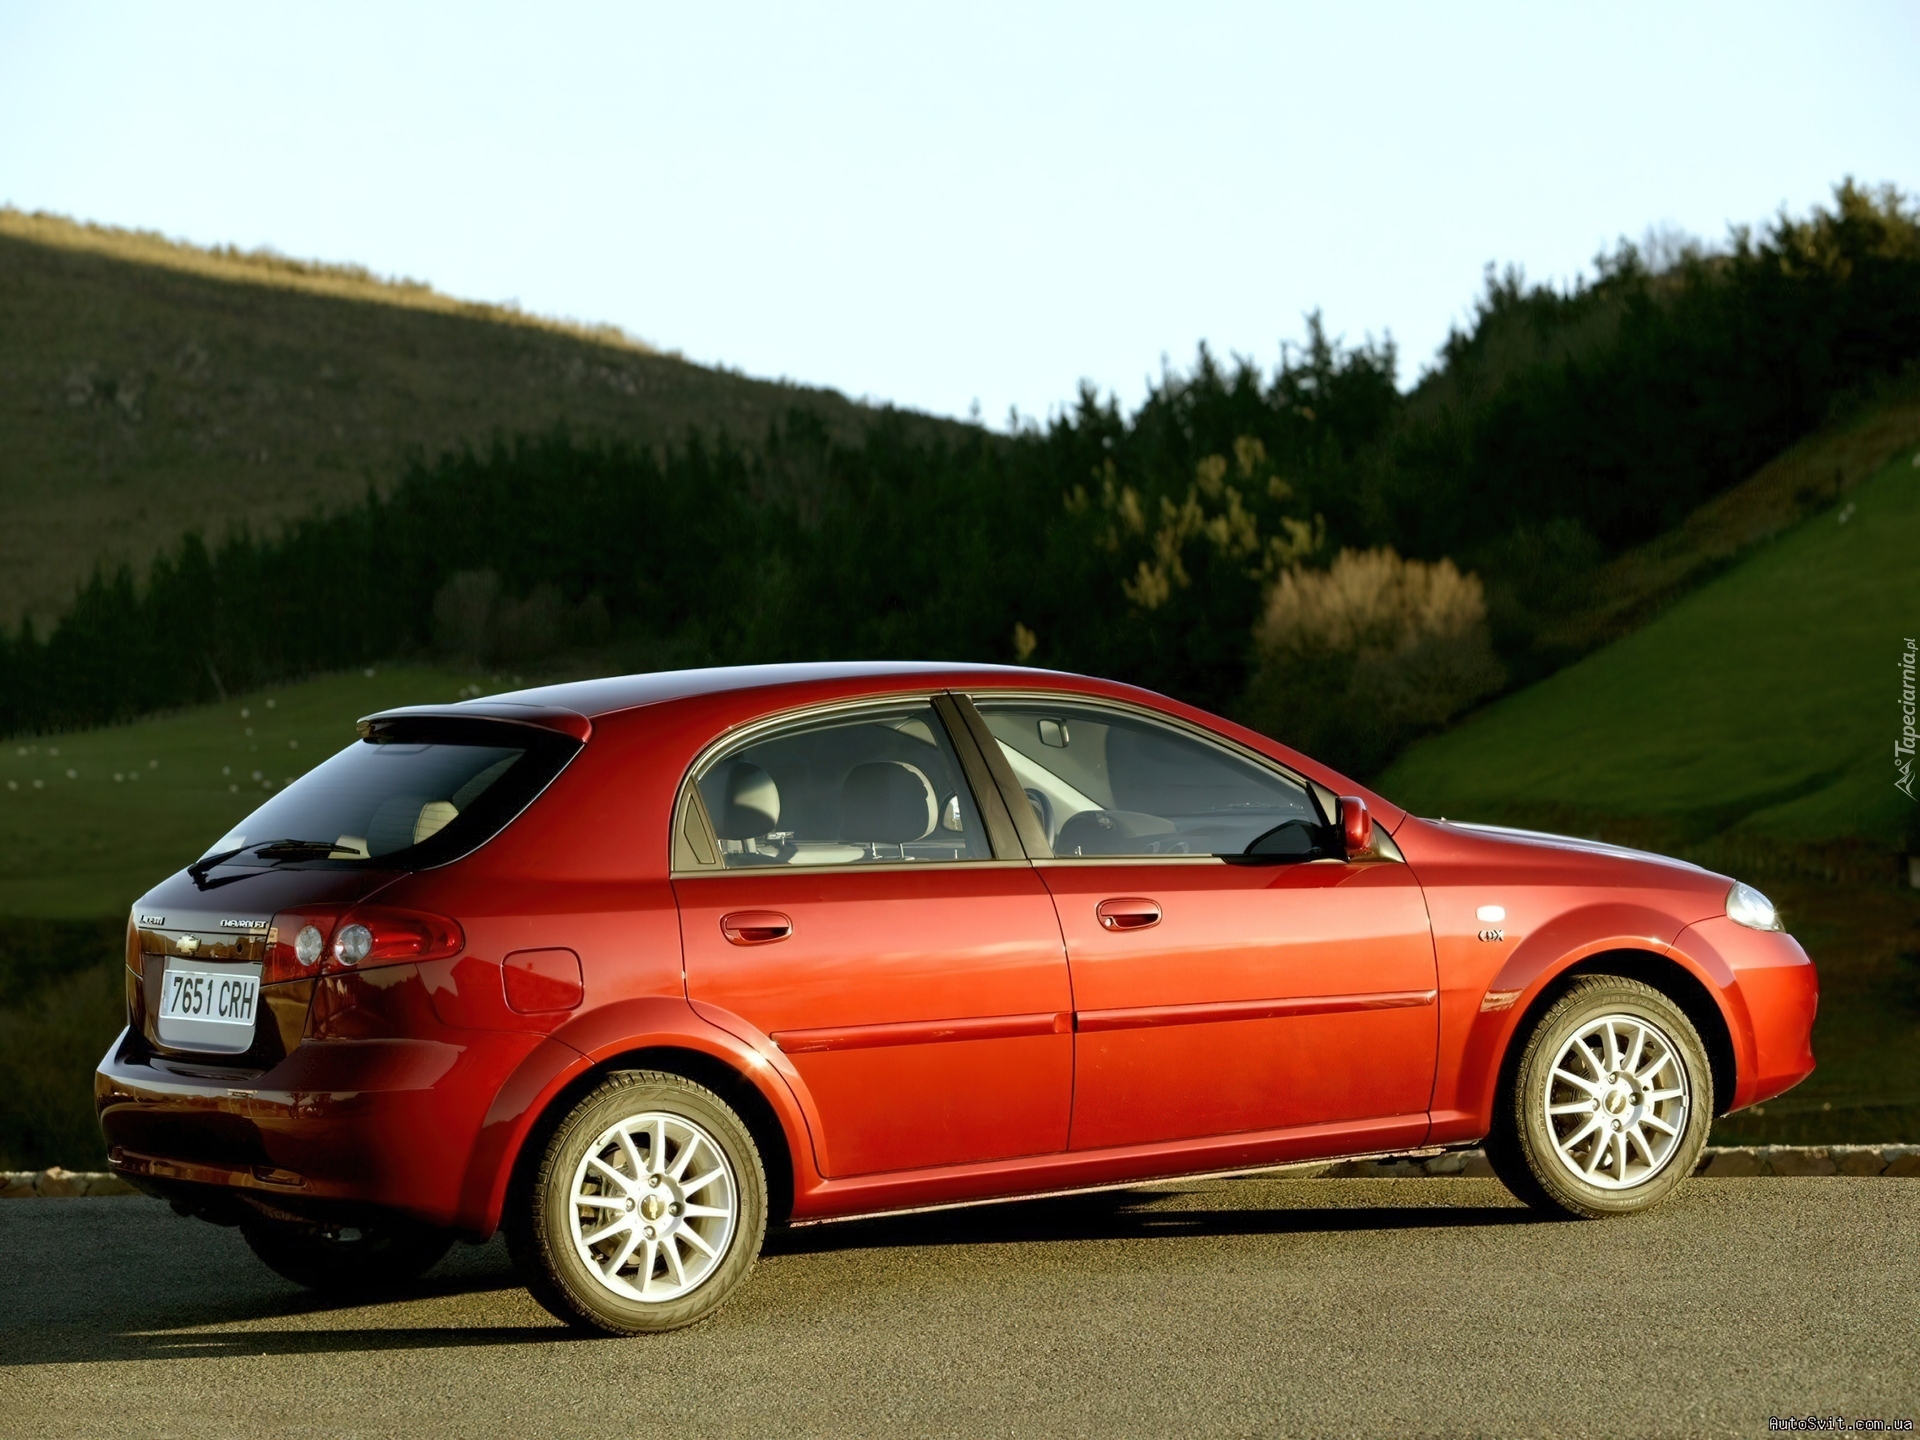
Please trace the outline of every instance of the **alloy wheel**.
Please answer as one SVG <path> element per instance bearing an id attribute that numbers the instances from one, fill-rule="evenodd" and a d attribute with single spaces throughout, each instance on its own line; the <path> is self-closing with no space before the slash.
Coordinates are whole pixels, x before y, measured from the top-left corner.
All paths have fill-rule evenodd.
<path id="1" fill-rule="evenodd" d="M 707 1280 L 726 1255 L 739 1223 L 739 1189 L 730 1163 L 714 1137 L 687 1116 L 649 1111 L 611 1124 L 593 1141 L 575 1169 L 569 1190 L 572 1242 L 577 1255 L 604 1287 L 626 1301 L 663 1302 L 678 1299 Z"/>
<path id="2" fill-rule="evenodd" d="M 1554 1060 L 1540 1099 L 1556 1159 L 1577 1180 L 1604 1190 L 1629 1190 L 1648 1182 L 1668 1165 L 1686 1133 L 1691 1100 L 1688 1070 L 1675 1043 L 1658 1025 L 1640 1016 L 1614 1012 L 1589 1021 L 1568 1037 Z"/>

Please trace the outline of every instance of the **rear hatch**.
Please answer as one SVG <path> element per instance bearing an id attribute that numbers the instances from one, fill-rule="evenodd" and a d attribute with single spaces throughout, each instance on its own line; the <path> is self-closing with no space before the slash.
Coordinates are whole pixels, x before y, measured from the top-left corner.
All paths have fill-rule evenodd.
<path id="1" fill-rule="evenodd" d="M 325 967 L 319 946 L 295 944 L 308 915 L 341 916 L 405 873 L 449 864 L 478 849 L 524 811 L 581 748 L 582 736 L 544 723 L 441 712 L 395 713 L 362 721 L 357 741 L 269 800 L 208 849 L 202 858 L 143 897 L 130 916 L 127 945 L 129 1038 L 135 1057 L 260 1073 L 288 1054 L 304 1036 L 315 983 Z"/>
<path id="2" fill-rule="evenodd" d="M 268 968 L 276 915 L 297 906 L 346 905 L 363 900 L 396 877 L 396 871 L 331 876 L 298 871 L 262 873 L 229 890 L 206 893 L 183 874 L 153 891 L 135 908 L 129 922 L 127 992 L 129 1038 L 141 1057 L 206 1062 L 255 1074 L 272 1067 L 301 1042 L 316 975 L 281 978 Z"/>

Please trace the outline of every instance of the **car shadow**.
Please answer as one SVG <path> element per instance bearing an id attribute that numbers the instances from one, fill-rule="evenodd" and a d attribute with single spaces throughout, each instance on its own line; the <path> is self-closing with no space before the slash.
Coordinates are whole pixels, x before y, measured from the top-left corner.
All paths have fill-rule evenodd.
<path id="1" fill-rule="evenodd" d="M 492 1246 L 473 1259 L 457 1259 L 451 1273 L 433 1274 L 389 1291 L 346 1294 L 291 1290 L 207 1298 L 141 1309 L 130 1324 L 128 1303 L 97 1307 L 109 1314 L 88 1314 L 85 1307 L 47 1317 L 31 1327 L 0 1330 L 0 1370 L 33 1364 L 298 1354 L 496 1345 L 569 1338 L 577 1334 L 555 1322 L 518 1326 L 329 1326 L 328 1317 L 353 1311 L 378 1311 L 387 1306 L 519 1290 L 522 1283 Z M 263 1328 L 276 1321 L 289 1323 L 286 1328 Z M 235 1331 L 206 1327 L 249 1326 Z"/>
<path id="2" fill-rule="evenodd" d="M 787 1228 L 768 1233 L 765 1255 L 801 1255 L 874 1248 L 1022 1243 L 1246 1237 L 1519 1225 L 1551 1222 L 1550 1218 L 1523 1206 L 1419 1205 L 1399 1206 L 1223 1207 L 1189 1203 L 1218 1191 L 1129 1190 L 1033 1200 Z"/>
<path id="3" fill-rule="evenodd" d="M 140 1312 L 137 1323 L 128 1323 L 126 1306 L 110 1318 L 80 1309 L 32 1327 L 0 1332 L 0 1368 L 49 1363 L 170 1360 L 442 1349 L 585 1341 L 598 1338 L 553 1322 L 501 1325 L 330 1325 L 327 1317 L 344 1312 L 508 1291 L 520 1288 L 499 1241 L 456 1257 L 446 1269 L 387 1295 L 335 1296 L 299 1291 L 203 1299 Z M 766 1239 L 766 1257 L 801 1257 L 869 1249 L 1101 1241 L 1142 1241 L 1399 1231 L 1554 1223 L 1521 1206 L 1417 1203 L 1403 1205 L 1221 1205 L 1218 1186 L 1103 1192 L 773 1230 Z"/>

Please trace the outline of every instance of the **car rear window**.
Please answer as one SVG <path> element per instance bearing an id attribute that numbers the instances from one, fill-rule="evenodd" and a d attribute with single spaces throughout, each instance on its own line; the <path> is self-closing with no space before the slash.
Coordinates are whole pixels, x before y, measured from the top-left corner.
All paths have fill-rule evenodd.
<path id="1" fill-rule="evenodd" d="M 208 849 L 207 855 L 239 850 L 227 863 L 240 866 L 296 863 L 351 867 L 426 868 L 460 858 L 497 834 L 536 797 L 581 747 L 571 738 L 529 726 L 479 720 L 382 721 L 371 735 L 345 748 L 258 808 Z M 324 842 L 330 848 L 292 856 L 272 848 L 279 842 Z"/>

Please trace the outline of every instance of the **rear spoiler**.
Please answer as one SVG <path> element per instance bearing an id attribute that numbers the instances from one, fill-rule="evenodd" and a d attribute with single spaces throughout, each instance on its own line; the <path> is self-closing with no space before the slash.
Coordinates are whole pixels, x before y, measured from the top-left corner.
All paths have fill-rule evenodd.
<path id="1" fill-rule="evenodd" d="M 400 707 L 375 713 L 356 721 L 356 732 L 364 739 L 374 738 L 393 721 L 424 719 L 481 720 L 527 726 L 566 735 L 583 744 L 589 739 L 593 728 L 591 720 L 585 715 L 561 707 L 533 705 L 507 701 L 478 700 L 454 704 Z"/>

